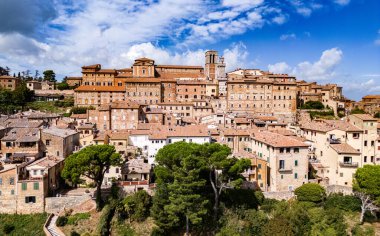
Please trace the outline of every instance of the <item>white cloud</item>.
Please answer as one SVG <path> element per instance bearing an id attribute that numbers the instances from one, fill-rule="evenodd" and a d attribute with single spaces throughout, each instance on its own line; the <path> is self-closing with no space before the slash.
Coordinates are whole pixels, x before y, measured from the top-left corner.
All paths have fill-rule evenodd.
<path id="1" fill-rule="evenodd" d="M 349 4 L 350 2 L 350 0 L 335 0 L 334 2 L 339 5 L 344 6 Z"/>
<path id="2" fill-rule="evenodd" d="M 360 82 L 351 81 L 347 82 L 347 81 L 342 83 L 342 86 L 343 84 L 345 90 L 355 92 L 365 92 L 366 94 L 375 93 L 380 93 L 380 85 L 375 79 L 371 79 L 366 81 Z"/>
<path id="3" fill-rule="evenodd" d="M 246 46 L 242 43 L 237 43 L 232 46 L 232 48 L 226 49 L 223 51 L 223 55 L 225 59 L 226 65 L 226 71 L 230 71 L 235 69 L 238 68 L 243 68 L 248 65 L 247 61 L 248 53 L 246 50 Z"/>
<path id="4" fill-rule="evenodd" d="M 167 49 L 157 46 L 155 46 L 151 43 L 142 43 L 131 46 L 127 52 L 121 54 L 120 57 L 123 64 L 118 66 L 124 66 L 132 64 L 135 59 L 141 57 L 147 57 L 155 60 L 155 64 L 173 64 L 194 65 L 204 65 L 204 56 L 205 50 L 199 49 L 195 51 L 186 51 L 182 53 L 177 53 L 179 52 L 172 53 Z M 117 65 L 119 62 L 115 60 L 112 64 Z"/>
<path id="5" fill-rule="evenodd" d="M 292 39 L 296 39 L 296 34 L 292 33 L 293 34 L 284 34 L 280 36 L 280 40 L 284 41 L 285 40 Z"/>
<path id="6" fill-rule="evenodd" d="M 279 24 L 279 25 L 284 24 L 287 20 L 286 16 L 284 15 L 277 15 L 279 16 L 275 16 L 272 20 L 273 22 Z"/>
<path id="7" fill-rule="evenodd" d="M 43 70 L 47 68 L 51 68 L 61 75 L 80 73 L 80 66 L 95 63 L 100 63 L 105 67 L 122 67 L 129 66 L 135 55 L 144 54 L 154 59 L 159 63 L 192 64 L 203 64 L 203 50 L 197 48 L 209 42 L 214 43 L 226 38 L 244 33 L 249 30 L 257 29 L 269 24 L 284 24 L 289 17 L 288 12 L 280 4 L 276 5 L 264 0 L 223 0 L 219 3 L 200 0 L 162 0 L 158 1 L 116 0 L 103 1 L 83 0 L 69 0 L 65 1 L 53 0 L 53 4 L 57 17 L 53 20 L 39 20 L 38 29 L 32 32 L 44 32 L 37 36 L 24 33 L 10 33 L 6 31 L 0 31 L 0 61 L 4 66 L 8 65 L 14 70 L 37 69 Z M 243 45 L 237 44 L 224 51 L 228 68 L 242 67 L 250 64 L 246 62 L 248 53 Z M 291 0 L 298 2 L 297 8 L 317 9 L 313 4 L 305 4 L 299 0 Z M 171 46 L 163 48 L 155 44 Z M 51 19 L 51 16 L 43 18 Z"/>
<path id="8" fill-rule="evenodd" d="M 282 74 L 286 74 L 291 73 L 292 69 L 286 62 L 278 62 L 280 63 L 276 63 L 272 65 L 273 64 L 268 65 L 268 70 L 271 72 Z"/>
<path id="9" fill-rule="evenodd" d="M 313 80 L 322 80 L 327 79 L 331 77 L 335 74 L 335 69 L 342 59 L 343 53 L 340 49 L 336 48 L 330 48 L 332 49 L 325 50 L 322 54 L 319 60 L 313 63 L 307 61 L 299 63 L 295 69 L 294 67 L 293 73 L 297 75 L 300 79 Z"/>
<path id="10" fill-rule="evenodd" d="M 336 75 L 335 69 L 339 64 L 342 58 L 343 53 L 340 49 L 336 48 L 330 48 L 332 49 L 324 50 L 322 54 L 318 61 L 314 62 L 314 63 L 307 61 L 302 62 L 293 68 L 289 66 L 286 62 L 281 62 L 273 64 L 268 65 L 268 69 L 273 72 L 280 73 L 286 73 L 296 75 L 298 79 L 314 81 L 323 80 L 329 79 Z"/>

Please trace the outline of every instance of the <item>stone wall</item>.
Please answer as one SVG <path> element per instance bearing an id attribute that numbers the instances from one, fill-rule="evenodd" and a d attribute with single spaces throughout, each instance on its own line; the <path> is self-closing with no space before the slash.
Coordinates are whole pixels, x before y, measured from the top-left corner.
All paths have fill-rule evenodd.
<path id="1" fill-rule="evenodd" d="M 353 194 L 353 192 L 352 187 L 339 185 L 330 185 L 326 186 L 326 192 L 328 195 L 332 193 L 343 193 L 345 195 L 349 195 Z"/>
<path id="2" fill-rule="evenodd" d="M 56 213 L 60 211 L 65 208 L 66 209 L 74 208 L 77 207 L 87 201 L 91 199 L 91 196 L 86 194 L 87 195 L 78 196 L 74 196 L 54 197 L 50 197 L 45 199 L 45 212 L 50 213 Z"/>
<path id="3" fill-rule="evenodd" d="M 294 192 L 286 191 L 283 191 L 279 192 L 263 192 L 263 193 L 265 197 L 266 198 L 280 200 L 288 200 L 294 197 L 296 197 L 295 196 Z"/>

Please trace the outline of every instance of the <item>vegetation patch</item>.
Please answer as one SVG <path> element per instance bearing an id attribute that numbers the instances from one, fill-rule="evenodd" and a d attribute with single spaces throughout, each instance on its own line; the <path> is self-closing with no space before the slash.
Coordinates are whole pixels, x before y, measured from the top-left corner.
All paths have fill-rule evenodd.
<path id="1" fill-rule="evenodd" d="M 32 101 L 34 102 L 30 102 L 25 106 L 29 109 L 37 110 L 45 112 L 58 113 L 62 113 L 66 110 L 62 108 L 56 106 L 54 101 Z"/>
<path id="2" fill-rule="evenodd" d="M 27 235 L 40 236 L 44 236 L 45 234 L 43 230 L 43 226 L 48 217 L 47 214 L 38 214 L 22 215 L 0 214 L 0 235 L 10 235 L 14 236 Z"/>

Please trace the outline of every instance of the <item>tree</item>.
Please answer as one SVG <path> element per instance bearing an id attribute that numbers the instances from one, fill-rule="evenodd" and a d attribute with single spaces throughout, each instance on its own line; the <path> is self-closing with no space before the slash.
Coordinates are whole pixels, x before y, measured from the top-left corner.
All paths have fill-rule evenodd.
<path id="1" fill-rule="evenodd" d="M 298 187 L 295 191 L 295 195 L 297 196 L 297 200 L 301 201 L 305 201 L 317 203 L 321 202 L 325 197 L 326 195 L 325 189 L 321 186 L 318 184 L 312 183 L 308 183 Z"/>
<path id="2" fill-rule="evenodd" d="M 69 85 L 67 83 L 63 82 L 62 82 L 58 84 L 57 87 L 58 90 L 66 90 L 70 89 Z"/>
<path id="3" fill-rule="evenodd" d="M 207 213 L 205 206 L 206 200 L 204 196 L 206 182 L 202 175 L 204 168 L 204 160 L 199 154 L 199 148 L 201 145 L 193 143 L 178 142 L 173 144 L 167 145 L 158 151 L 156 158 L 157 165 L 154 170 L 157 186 L 153 202 L 152 215 L 160 229 L 167 232 L 171 229 L 176 228 L 185 223 L 189 221 L 194 225 L 200 224 L 203 216 Z"/>
<path id="4" fill-rule="evenodd" d="M 3 75 L 9 75 L 10 69 L 7 67 L 3 68 L 5 67 L 0 67 L 0 76 Z"/>
<path id="5" fill-rule="evenodd" d="M 356 196 L 360 198 L 361 202 L 361 209 L 360 222 L 363 223 L 365 211 L 370 211 L 373 215 L 376 211 L 380 211 L 378 206 L 380 203 L 380 165 L 365 165 L 362 167 L 357 169 L 355 175 L 353 187 Z"/>
<path id="6" fill-rule="evenodd" d="M 90 146 L 83 149 L 78 152 L 73 154 L 66 158 L 64 168 L 62 172 L 62 177 L 70 181 L 75 184 L 79 182 L 82 175 L 87 177 L 93 180 L 96 184 L 96 196 L 97 208 L 99 211 L 102 207 L 103 203 L 101 196 L 101 187 L 103 180 L 105 172 L 112 166 L 117 166 L 121 165 L 121 158 L 119 154 L 115 152 L 115 147 L 107 145 L 93 145 L 95 146 Z"/>
<path id="7" fill-rule="evenodd" d="M 220 197 L 224 190 L 228 188 L 231 189 L 235 188 L 239 188 L 242 183 L 244 179 L 241 174 L 245 170 L 249 168 L 251 164 L 250 160 L 244 159 L 230 158 L 229 156 L 231 152 L 230 148 L 225 145 L 221 145 L 217 143 L 207 144 L 201 146 L 201 155 L 205 158 L 206 164 L 209 180 L 211 184 L 214 195 L 214 202 L 213 211 L 214 211 L 213 218 L 215 223 L 218 217 L 219 205 Z"/>
<path id="8" fill-rule="evenodd" d="M 47 70 L 43 72 L 44 77 L 44 81 L 55 82 L 56 82 L 55 73 L 53 70 Z"/>
<path id="9" fill-rule="evenodd" d="M 152 199 L 150 195 L 145 191 L 144 190 L 140 190 L 135 193 L 124 198 L 123 203 L 124 209 L 127 213 L 129 219 L 129 223 L 131 220 L 142 221 L 148 217 Z"/>
<path id="10" fill-rule="evenodd" d="M 380 112 L 376 112 L 378 113 L 375 113 L 374 118 L 376 118 L 380 119 Z"/>
<path id="11" fill-rule="evenodd" d="M 34 96 L 34 91 L 29 90 L 26 85 L 25 81 L 22 81 L 20 85 L 13 91 L 13 96 L 12 94 L 13 99 L 13 103 L 22 107 L 22 109 L 23 109 L 26 103 L 32 101 Z"/>
<path id="12" fill-rule="evenodd" d="M 243 181 L 242 172 L 250 166 L 250 161 L 245 159 L 239 160 L 230 156 L 231 150 L 226 146 L 218 144 L 201 144 L 179 142 L 165 146 L 157 152 L 156 159 L 157 165 L 154 170 L 157 180 L 157 189 L 152 212 L 158 226 L 169 228 L 178 227 L 187 217 L 192 224 L 200 224 L 203 216 L 204 219 L 208 212 L 206 205 L 209 202 L 214 204 L 214 223 L 216 223 L 219 206 L 220 197 L 224 190 L 238 188 Z M 212 193 L 213 199 L 209 199 L 209 193 Z"/>

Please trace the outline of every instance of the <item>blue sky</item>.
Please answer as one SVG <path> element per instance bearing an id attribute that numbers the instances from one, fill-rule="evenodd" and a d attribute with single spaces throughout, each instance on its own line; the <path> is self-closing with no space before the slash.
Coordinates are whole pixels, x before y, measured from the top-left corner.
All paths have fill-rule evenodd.
<path id="1" fill-rule="evenodd" d="M 202 65 L 204 61 L 204 51 L 208 49 L 217 49 L 220 55 L 224 55 L 228 70 L 239 68 L 256 68 L 295 75 L 299 79 L 324 83 L 333 82 L 342 85 L 346 96 L 357 100 L 366 94 L 380 94 L 380 1 L 376 0 L 215 0 L 208 1 L 196 0 L 150 0 L 146 1 L 128 0 L 0 0 L 0 65 L 10 67 L 13 71 L 54 69 L 60 77 L 67 75 L 80 75 L 80 67 L 87 64 L 100 63 L 105 67 L 114 68 L 129 67 L 135 58 L 145 56 L 155 59 L 157 64 L 187 64 Z"/>

